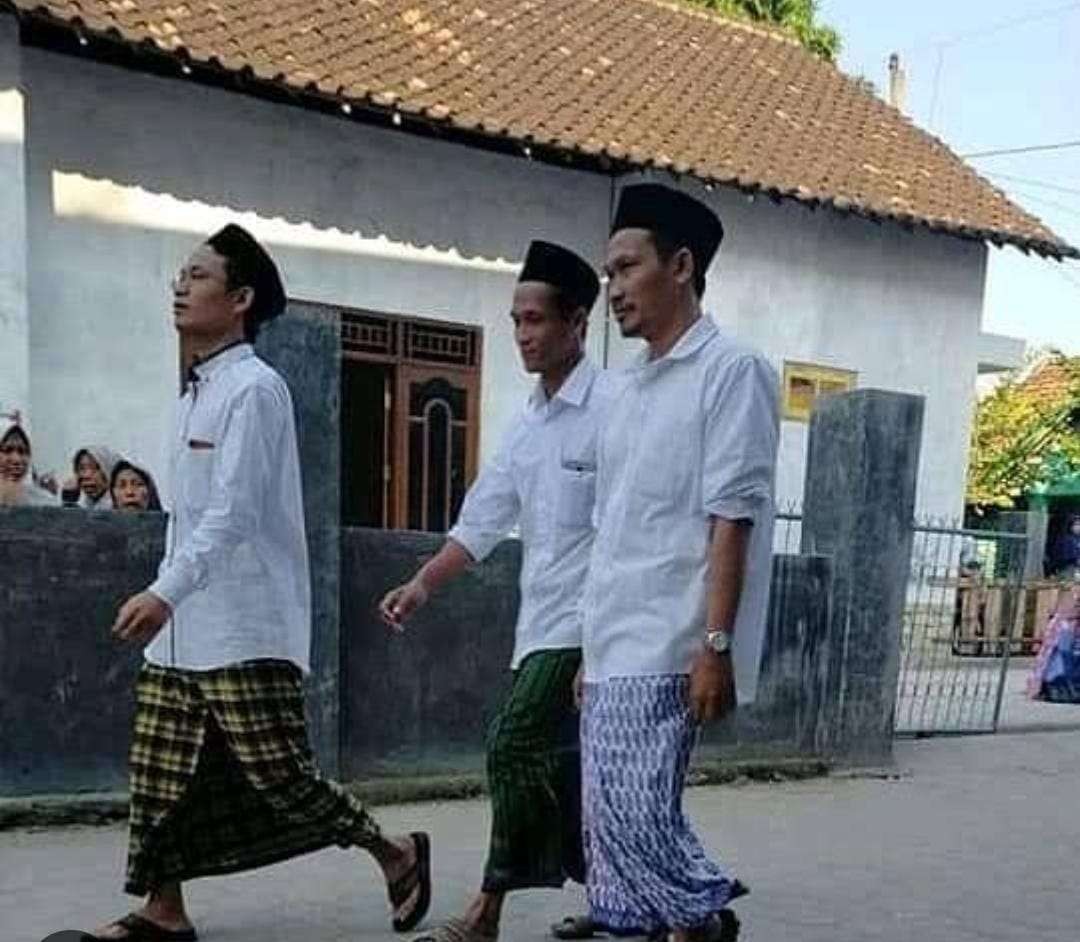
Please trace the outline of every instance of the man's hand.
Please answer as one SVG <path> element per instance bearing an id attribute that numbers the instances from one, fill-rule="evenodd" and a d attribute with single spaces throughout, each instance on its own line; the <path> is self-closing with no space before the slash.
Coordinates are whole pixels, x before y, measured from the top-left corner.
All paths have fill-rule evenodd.
<path id="1" fill-rule="evenodd" d="M 582 664 L 578 669 L 572 682 L 572 695 L 574 707 L 580 712 L 583 702 L 584 668 Z"/>
<path id="2" fill-rule="evenodd" d="M 691 668 L 689 693 L 691 713 L 697 723 L 708 723 L 729 713 L 736 706 L 736 695 L 733 666 L 730 653 L 718 654 L 704 647 L 695 658 Z"/>
<path id="3" fill-rule="evenodd" d="M 379 615 L 388 626 L 400 632 L 404 630 L 404 622 L 428 601 L 429 594 L 422 582 L 418 579 L 414 579 L 388 592 L 379 605 Z"/>
<path id="4" fill-rule="evenodd" d="M 143 644 L 147 643 L 154 638 L 171 615 L 171 609 L 165 601 L 147 590 L 128 599 L 120 609 L 112 630 L 113 636 L 122 641 Z"/>

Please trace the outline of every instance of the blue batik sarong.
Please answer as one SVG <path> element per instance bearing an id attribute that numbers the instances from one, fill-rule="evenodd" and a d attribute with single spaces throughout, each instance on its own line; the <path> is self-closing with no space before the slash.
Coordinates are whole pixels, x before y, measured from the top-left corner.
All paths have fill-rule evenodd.
<path id="1" fill-rule="evenodd" d="M 682 808 L 682 793 L 697 729 L 689 712 L 688 678 L 684 675 L 619 678 L 585 685 L 582 721 L 583 803 L 588 902 L 592 919 L 614 933 L 635 933 L 694 928 L 703 924 L 745 890 L 727 870 L 708 859 Z"/>

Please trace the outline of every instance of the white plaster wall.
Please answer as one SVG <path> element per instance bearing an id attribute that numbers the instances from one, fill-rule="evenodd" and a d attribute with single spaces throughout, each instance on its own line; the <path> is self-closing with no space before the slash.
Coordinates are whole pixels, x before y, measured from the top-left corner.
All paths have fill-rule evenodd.
<path id="1" fill-rule="evenodd" d="M 530 237 L 552 238 L 599 260 L 606 231 L 610 185 L 607 179 L 355 124 L 184 82 L 151 77 L 27 48 L 24 59 L 32 103 L 30 159 L 31 299 L 34 323 L 32 400 L 42 464 L 59 467 L 79 443 L 102 440 L 159 466 L 167 420 L 177 386 L 177 348 L 170 324 L 168 281 L 194 243 L 228 219 L 257 207 L 258 217 L 240 217 L 274 250 L 292 297 L 393 313 L 445 319 L 483 326 L 482 452 L 488 454 L 508 416 L 518 408 L 531 385 L 520 369 L 508 314 L 517 266 Z M 598 354 L 602 331 L 590 331 L 590 344 Z"/>
<path id="2" fill-rule="evenodd" d="M 962 509 L 979 335 L 987 251 L 983 245 L 875 223 L 826 211 L 812 211 L 791 203 L 776 204 L 760 195 L 752 201 L 739 193 L 689 186 L 687 191 L 712 203 L 721 215 L 727 235 L 709 273 L 705 304 L 720 322 L 765 352 L 780 371 L 786 359 L 858 371 L 858 385 L 927 396 L 917 504 L 920 512 L 956 516 Z M 801 500 L 808 426 L 800 422 L 783 422 L 777 496 L 786 501 Z M 618 340 L 616 360 L 624 360 L 633 344 Z"/>
<path id="3" fill-rule="evenodd" d="M 0 15 L 0 411 L 28 410 L 30 391 L 29 324 L 28 320 L 25 143 L 25 109 L 22 89 L 21 58 L 17 23 L 13 17 Z"/>
<path id="4" fill-rule="evenodd" d="M 22 61 L 30 98 L 29 139 L 32 344 L 32 400 L 41 464 L 59 466 L 79 443 L 101 439 L 159 466 L 164 430 L 176 387 L 176 347 L 169 323 L 167 281 L 192 244 L 228 216 L 258 208 L 258 216 L 243 219 L 273 246 L 293 297 L 484 326 L 482 450 L 487 454 L 530 385 L 520 370 L 507 314 L 516 263 L 531 236 L 560 240 L 599 262 L 606 238 L 610 185 L 605 178 L 422 139 L 197 86 L 26 49 Z M 919 506 L 936 514 L 960 512 L 986 257 L 981 245 L 789 205 L 691 186 L 720 210 L 729 235 L 711 273 L 706 303 L 721 321 L 766 351 L 780 369 L 785 358 L 858 370 L 860 385 L 928 395 Z M 784 500 L 801 497 L 807 427 L 785 422 L 778 491 Z M 603 345 L 604 317 L 595 310 L 589 343 L 597 357 Z M 612 363 L 624 362 L 636 346 L 611 336 Z"/>

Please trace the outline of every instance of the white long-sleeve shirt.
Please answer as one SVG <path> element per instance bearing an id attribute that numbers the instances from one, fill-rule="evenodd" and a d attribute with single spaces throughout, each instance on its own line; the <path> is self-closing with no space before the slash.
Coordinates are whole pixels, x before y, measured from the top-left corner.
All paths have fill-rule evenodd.
<path id="1" fill-rule="evenodd" d="M 739 703 L 755 699 L 771 575 L 774 479 L 779 433 L 779 380 L 763 356 L 723 333 L 708 316 L 702 316 L 665 356 L 649 361 L 644 352 L 628 370 L 628 383 L 610 415 L 598 444 L 598 525 L 586 595 L 583 651 L 586 679 L 600 682 L 616 677 L 688 673 L 708 628 L 732 628 L 706 625 L 708 559 L 712 518 L 753 521 L 744 579 L 734 630 L 734 669 Z"/>
<path id="2" fill-rule="evenodd" d="M 298 452 L 291 397 L 283 378 L 256 356 L 250 344 L 238 344 L 219 353 L 195 368 L 197 378 L 181 398 L 171 443 L 170 466 L 172 502 L 166 540 L 166 553 L 150 591 L 171 605 L 172 618 L 145 651 L 149 662 L 193 670 L 208 670 L 256 659 L 288 659 L 304 671 L 309 670 L 311 623 L 310 585 Z"/>
<path id="3" fill-rule="evenodd" d="M 538 650 L 574 648 L 581 646 L 581 604 L 593 535 L 597 436 L 617 389 L 617 380 L 583 358 L 550 401 L 539 385 L 470 489 L 449 538 L 462 545 L 475 560 L 482 560 L 518 525 L 523 548 L 520 588 L 521 598 L 511 667 L 516 668 L 527 655 Z"/>

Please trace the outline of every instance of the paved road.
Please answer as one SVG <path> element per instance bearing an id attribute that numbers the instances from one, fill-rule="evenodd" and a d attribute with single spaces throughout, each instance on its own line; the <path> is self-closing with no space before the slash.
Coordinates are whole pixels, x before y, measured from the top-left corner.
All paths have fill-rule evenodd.
<path id="1" fill-rule="evenodd" d="M 693 790 L 689 802 L 691 813 L 708 844 L 735 865 L 754 892 L 737 906 L 744 921 L 743 939 L 758 942 L 1006 942 L 1077 939 L 1078 906 L 1070 864 L 1080 846 L 1080 732 L 1066 731 L 900 742 L 897 748 L 898 766 L 911 773 L 897 780 L 827 779 L 787 785 L 754 785 Z M 335 849 L 248 875 L 198 882 L 191 889 L 191 906 L 206 942 L 361 942 L 392 938 L 384 920 L 385 906 L 371 865 L 360 856 Z M 123 860 L 124 830 L 110 827 L 0 833 L 0 942 L 38 942 L 53 930 L 88 926 L 128 905 L 116 888 Z M 435 837 L 436 918 L 452 913 L 469 891 L 482 864 L 488 813 L 482 801 L 383 809 L 379 816 L 390 828 L 429 828 Z M 549 920 L 581 904 L 579 892 L 523 893 L 511 901 L 503 939 L 525 942 L 542 939 Z"/>
<path id="2" fill-rule="evenodd" d="M 1001 660 L 986 658 L 950 659 L 947 664 L 924 667 L 918 671 L 909 670 L 902 673 L 897 708 L 898 726 L 905 731 L 956 729 L 991 729 L 1001 673 Z M 1080 704 L 1062 704 L 1033 701 L 1027 697 L 1026 685 L 1034 661 L 1033 657 L 1011 659 L 1002 696 L 1000 729 L 1080 729 Z"/>

